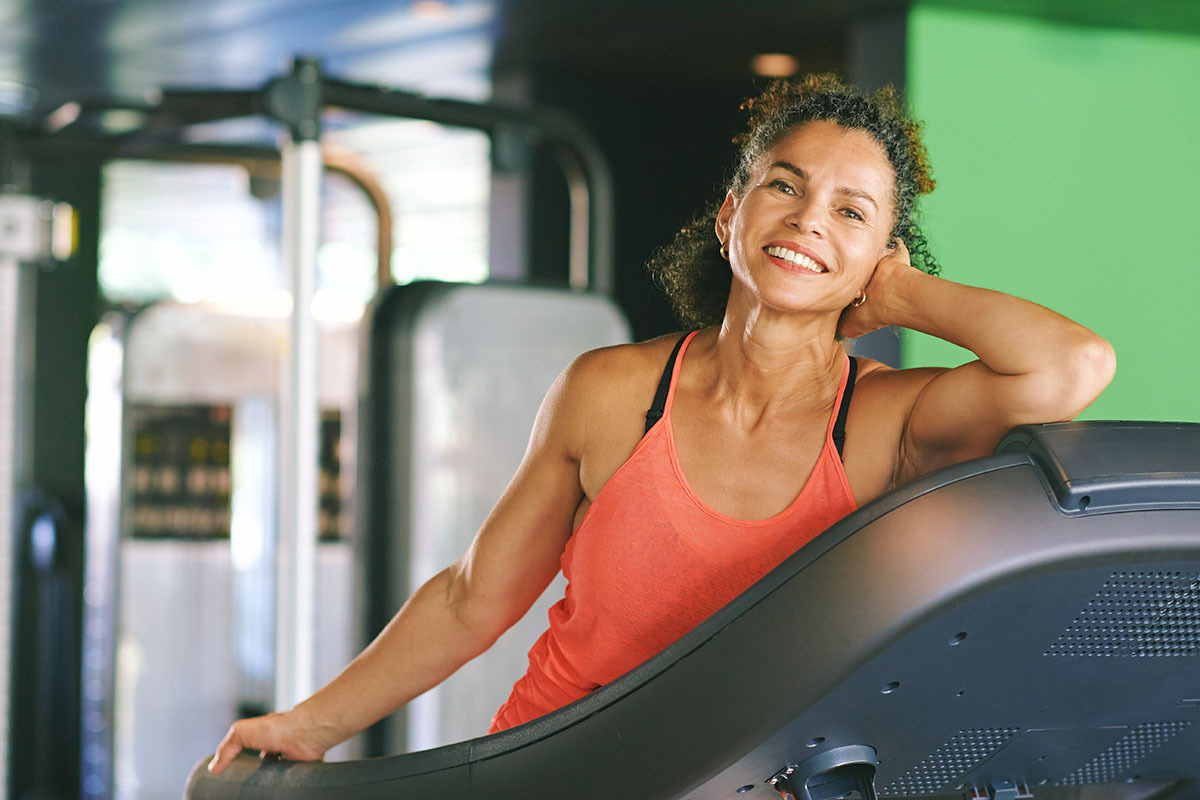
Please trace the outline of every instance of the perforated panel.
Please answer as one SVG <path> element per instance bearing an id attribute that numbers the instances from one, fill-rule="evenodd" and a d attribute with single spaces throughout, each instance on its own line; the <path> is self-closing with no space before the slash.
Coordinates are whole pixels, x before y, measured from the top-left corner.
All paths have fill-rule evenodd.
<path id="1" fill-rule="evenodd" d="M 1114 572 L 1058 640 L 1045 651 L 1045 656 L 1124 656 L 1135 657 L 1190 656 L 1200 652 L 1200 576 L 1193 573 L 1175 572 Z"/>
<path id="2" fill-rule="evenodd" d="M 998 728 L 960 731 L 926 758 L 880 791 L 882 795 L 911 795 L 936 793 L 946 788 L 946 784 L 963 776 L 1013 739 L 1020 731 L 1016 728 Z"/>
<path id="3" fill-rule="evenodd" d="M 1126 772 L 1176 735 L 1190 726 L 1190 721 L 1146 723 L 1139 725 L 1090 762 L 1056 783 L 1060 786 L 1071 786 L 1104 783 L 1125 777 Z"/>

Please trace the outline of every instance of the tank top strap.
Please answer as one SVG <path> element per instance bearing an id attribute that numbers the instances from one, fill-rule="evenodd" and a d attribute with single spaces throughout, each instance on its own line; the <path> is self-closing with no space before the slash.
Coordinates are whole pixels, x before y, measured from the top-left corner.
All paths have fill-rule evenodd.
<path id="1" fill-rule="evenodd" d="M 857 359 L 853 356 L 848 356 L 848 362 L 845 380 L 841 393 L 841 398 L 831 435 L 840 458 L 844 461 L 844 445 L 846 433 L 845 429 L 851 398 L 855 385 L 857 370 Z"/>
<path id="2" fill-rule="evenodd" d="M 664 414 L 669 393 L 676 371 L 675 367 L 680 353 L 686 342 L 699 331 L 694 331 L 681 337 L 675 345 L 667 362 L 659 382 L 652 406 L 646 413 L 645 433 L 649 433 L 652 427 L 661 419 Z"/>

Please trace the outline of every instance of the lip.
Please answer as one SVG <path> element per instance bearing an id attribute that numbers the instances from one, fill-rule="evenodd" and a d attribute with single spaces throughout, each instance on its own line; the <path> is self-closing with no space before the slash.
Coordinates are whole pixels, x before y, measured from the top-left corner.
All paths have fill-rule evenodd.
<path id="1" fill-rule="evenodd" d="M 829 268 L 822 258 L 810 249 L 790 240 L 774 240 L 763 246 L 763 251 L 766 256 L 766 250 L 772 247 L 782 247 L 803 255 L 809 258 L 819 265 L 824 270 L 824 274 L 829 272 Z M 789 271 L 806 273 L 812 275 L 818 274 L 773 256 L 767 255 L 772 262 Z"/>

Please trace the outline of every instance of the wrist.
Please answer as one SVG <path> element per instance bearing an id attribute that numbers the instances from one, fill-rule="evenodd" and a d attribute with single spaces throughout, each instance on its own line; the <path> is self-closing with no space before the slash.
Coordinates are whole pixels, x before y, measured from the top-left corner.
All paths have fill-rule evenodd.
<path id="1" fill-rule="evenodd" d="M 886 283 L 880 299 L 883 312 L 888 324 L 928 333 L 928 323 L 923 312 L 927 309 L 927 304 L 921 301 L 922 294 L 932 280 L 936 283 L 939 279 L 912 267 L 906 267 L 892 276 Z"/>
<path id="2" fill-rule="evenodd" d="M 296 725 L 321 742 L 328 748 L 344 740 L 356 731 L 345 731 L 340 716 L 323 708 L 317 694 L 297 704 L 289 713 L 293 718 Z"/>

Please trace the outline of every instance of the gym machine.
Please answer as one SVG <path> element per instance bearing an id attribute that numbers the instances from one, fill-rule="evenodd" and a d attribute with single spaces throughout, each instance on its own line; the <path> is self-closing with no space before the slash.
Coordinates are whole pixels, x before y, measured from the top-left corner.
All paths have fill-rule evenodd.
<path id="1" fill-rule="evenodd" d="M 279 123 L 288 133 L 277 155 L 284 200 L 284 259 L 291 276 L 294 309 L 307 309 L 313 291 L 321 174 L 330 159 L 319 147 L 323 109 L 332 106 L 349 111 L 431 121 L 489 132 L 495 159 L 520 158 L 518 151 L 542 146 L 556 156 L 567 179 L 571 222 L 568 297 L 590 298 L 603 331 L 598 338 L 563 337 L 557 347 L 578 351 L 628 339 L 627 326 L 613 315 L 611 303 L 584 289 L 608 290 L 611 283 L 611 194 L 607 168 L 595 145 L 570 119 L 550 112 L 427 98 L 405 92 L 337 80 L 324 75 L 315 59 L 297 59 L 290 73 L 258 89 L 246 91 L 169 89 L 150 102 L 82 101 L 73 105 L 69 124 L 26 146 L 69 159 L 95 161 L 122 158 L 180 159 L 189 161 L 270 160 L 262 148 L 180 144 L 173 132 L 192 124 L 258 114 Z M 213 520 L 238 516 L 226 493 L 222 508 L 166 509 L 170 537 L 154 530 L 165 519 L 146 492 L 131 518 L 123 518 L 119 499 L 130 500 L 140 480 L 162 465 L 137 462 L 138 437 L 165 442 L 183 428 L 233 451 L 241 427 L 233 417 L 245 417 L 248 405 L 230 394 L 185 403 L 187 391 L 130 379 L 132 360 L 122 361 L 122 349 L 136 337 L 153 352 L 156 334 L 136 335 L 138 328 L 152 329 L 168 315 L 151 310 L 130 321 L 111 318 L 92 341 L 109 361 L 96 383 L 120 391 L 135 387 L 133 406 L 110 403 L 102 425 L 89 423 L 95 431 L 125 430 L 109 450 L 125 450 L 121 463 L 104 466 L 129 478 L 118 485 L 102 480 L 108 499 L 95 503 L 89 515 L 89 594 L 85 681 L 92 689 L 85 697 L 84 750 L 85 796 L 108 797 L 120 776 L 114 776 L 114 752 L 137 753 L 121 743 L 122 711 L 113 698 L 132 689 L 119 686 L 116 607 L 137 608 L 134 572 L 153 582 L 165 580 L 162 572 L 123 564 L 130 552 L 115 556 L 117 540 L 144 555 L 160 550 L 181 524 L 190 531 L 178 541 L 191 550 L 213 549 Z M 265 518 L 282 532 L 275 546 L 277 594 L 257 604 L 279 610 L 272 623 L 276 633 L 274 696 L 263 708 L 287 706 L 313 690 L 315 633 L 321 626 L 316 606 L 317 466 L 323 425 L 315 378 L 318 337 L 310 314 L 296 313 L 282 339 L 284 362 L 265 372 L 280 371 L 287 380 L 274 409 L 263 405 L 263 391 L 255 396 L 264 426 L 276 412 L 280 423 L 271 460 L 279 470 L 278 496 Z M 119 136 L 78 135 L 92 114 L 119 108 L 143 115 L 144 129 Z M 540 395 L 570 358 L 556 354 L 539 364 Z M 205 591 L 221 595 L 228 568 L 214 563 Z M 339 648 L 322 647 L 321 656 L 345 659 Z M 225 466 L 204 463 L 201 470 L 216 476 Z M 200 613 L 220 617 L 220 602 Z M 416 727 L 407 724 L 398 735 L 412 735 Z M 153 360 L 171 367 L 160 351 Z M 273 330 L 260 339 L 278 339 Z M 198 656 L 188 664 L 209 663 Z M 221 661 L 221 651 L 206 654 Z"/>
<path id="2" fill-rule="evenodd" d="M 246 753 L 216 777 L 199 760 L 188 783 L 187 800 L 282 798 L 642 798 L 834 800 L 955 795 L 969 800 L 1197 798 L 1200 790 L 1200 424 L 1099 422 L 1025 426 L 1010 432 L 993 456 L 946 468 L 882 496 L 824 532 L 722 610 L 660 654 L 576 703 L 514 729 L 428 751 L 342 764 L 266 762 Z"/>

